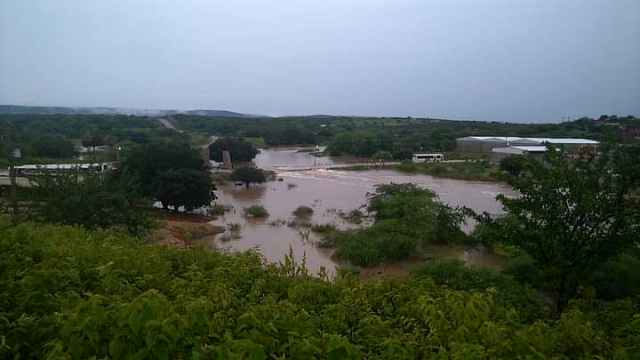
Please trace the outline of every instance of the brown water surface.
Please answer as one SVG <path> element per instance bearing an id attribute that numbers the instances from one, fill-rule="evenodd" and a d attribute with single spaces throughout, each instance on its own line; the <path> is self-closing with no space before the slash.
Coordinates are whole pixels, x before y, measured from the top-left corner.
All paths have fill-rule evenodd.
<path id="1" fill-rule="evenodd" d="M 231 205 L 235 209 L 211 223 L 225 226 L 230 223 L 240 223 L 242 227 L 239 238 L 223 241 L 221 235 L 212 240 L 218 248 L 233 250 L 245 250 L 257 247 L 268 261 L 281 261 L 291 248 L 298 262 L 305 256 L 308 268 L 314 273 L 323 266 L 332 272 L 337 264 L 329 258 L 330 250 L 316 248 L 315 243 L 321 238 L 307 229 L 290 227 L 285 223 L 293 219 L 292 211 L 302 204 L 314 208 L 310 223 L 332 223 L 342 228 L 358 226 L 346 222 L 337 214 L 340 210 L 347 212 L 366 204 L 367 192 L 373 192 L 376 184 L 409 182 L 435 191 L 443 201 L 453 205 L 467 206 L 478 212 L 486 211 L 493 214 L 502 213 L 500 205 L 494 199 L 500 192 L 512 197 L 516 192 L 500 184 L 437 178 L 426 175 L 405 174 L 391 170 L 357 171 L 316 170 L 311 171 L 282 172 L 277 175 L 284 180 L 245 188 L 231 185 L 219 186 L 217 193 L 219 203 Z M 293 149 L 263 151 L 256 159 L 256 164 L 263 167 L 288 166 L 305 166 L 314 161 L 313 156 Z M 481 249 L 474 251 L 459 251 L 456 255 L 469 263 L 495 267 L 496 258 Z M 242 216 L 242 209 L 256 204 L 263 205 L 271 215 L 266 219 L 247 219 Z M 474 224 L 468 224 L 465 229 L 470 229 Z M 330 158 L 322 161 L 337 161 Z"/>

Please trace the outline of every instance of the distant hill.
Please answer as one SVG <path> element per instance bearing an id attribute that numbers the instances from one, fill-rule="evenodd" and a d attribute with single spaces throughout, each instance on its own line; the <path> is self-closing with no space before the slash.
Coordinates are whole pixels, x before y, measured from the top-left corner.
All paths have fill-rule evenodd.
<path id="1" fill-rule="evenodd" d="M 177 114 L 194 115 L 224 117 L 236 117 L 240 118 L 253 117 L 265 117 L 267 116 L 257 115 L 245 114 L 224 110 L 172 110 L 146 109 L 122 108 L 100 107 L 57 107 L 35 106 L 0 105 L 0 114 L 62 114 L 67 115 L 90 114 L 123 115 L 150 116 L 155 117 L 168 116 Z"/>

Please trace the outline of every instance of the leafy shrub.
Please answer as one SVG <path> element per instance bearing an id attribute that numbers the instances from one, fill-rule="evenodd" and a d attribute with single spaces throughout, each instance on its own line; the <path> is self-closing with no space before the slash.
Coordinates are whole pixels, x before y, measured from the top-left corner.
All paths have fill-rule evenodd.
<path id="1" fill-rule="evenodd" d="M 509 275 L 521 283 L 529 285 L 539 289 L 543 288 L 544 284 L 544 275 L 537 264 L 536 264 L 534 259 L 527 255 L 523 255 L 506 259 L 504 265 L 502 272 L 507 275 Z"/>
<path id="2" fill-rule="evenodd" d="M 456 290 L 486 290 L 492 287 L 497 289 L 495 301 L 505 308 L 517 308 L 523 320 L 528 322 L 541 317 L 543 309 L 536 293 L 530 288 L 519 283 L 510 277 L 482 267 L 468 267 L 461 261 L 457 259 L 439 259 L 428 263 L 414 270 L 414 274 L 421 278 L 429 278 L 434 280 L 436 284 L 443 285 Z"/>
<path id="3" fill-rule="evenodd" d="M 245 210 L 244 211 L 244 216 L 248 217 L 257 218 L 264 218 L 269 216 L 269 214 L 264 206 L 260 205 L 254 205 L 243 209 Z"/>
<path id="4" fill-rule="evenodd" d="M 595 295 L 599 298 L 607 300 L 614 300 L 640 296 L 640 256 L 631 253 L 621 255 L 616 258 L 605 263 L 592 274 L 585 284 L 595 289 Z"/>
<path id="5" fill-rule="evenodd" d="M 232 232 L 237 232 L 241 230 L 242 226 L 240 223 L 228 223 L 227 225 L 227 229 Z"/>
<path id="6" fill-rule="evenodd" d="M 293 215 L 297 217 L 308 217 L 312 216 L 314 211 L 311 207 L 305 206 L 299 206 L 293 211 Z"/>

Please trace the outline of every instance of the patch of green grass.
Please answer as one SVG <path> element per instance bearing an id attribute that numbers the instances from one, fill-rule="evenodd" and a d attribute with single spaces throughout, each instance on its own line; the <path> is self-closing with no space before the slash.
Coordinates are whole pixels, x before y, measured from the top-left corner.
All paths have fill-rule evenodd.
<path id="1" fill-rule="evenodd" d="M 469 161 L 471 162 L 451 163 L 440 163 L 416 164 L 409 162 L 405 162 L 395 166 L 396 170 L 404 172 L 430 175 L 436 177 L 450 178 L 455 179 L 473 181 L 477 181 L 498 182 L 502 181 L 500 174 L 497 167 L 493 166 L 487 161 Z"/>

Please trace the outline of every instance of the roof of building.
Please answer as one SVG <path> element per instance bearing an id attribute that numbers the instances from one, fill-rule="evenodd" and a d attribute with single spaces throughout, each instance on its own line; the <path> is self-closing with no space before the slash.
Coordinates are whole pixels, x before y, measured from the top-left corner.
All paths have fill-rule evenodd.
<path id="1" fill-rule="evenodd" d="M 62 170 L 66 170 L 78 168 L 83 169 L 87 169 L 91 167 L 107 165 L 111 163 L 92 163 L 94 164 L 85 163 L 83 164 L 34 164 L 15 166 L 16 169 L 23 170 L 39 170 L 37 169 L 54 170 L 58 169 Z"/>
<path id="2" fill-rule="evenodd" d="M 493 148 L 491 152 L 500 153 L 516 154 L 531 153 L 535 153 L 546 152 L 547 148 L 544 146 L 510 146 L 508 147 L 501 147 Z"/>
<path id="3" fill-rule="evenodd" d="M 594 140 L 579 138 L 549 138 L 527 137 L 520 137 L 498 136 L 470 136 L 466 137 L 456 139 L 458 140 L 470 140 L 486 142 L 514 142 L 523 143 L 540 144 L 544 143 L 561 144 L 598 144 L 599 142 Z"/>

